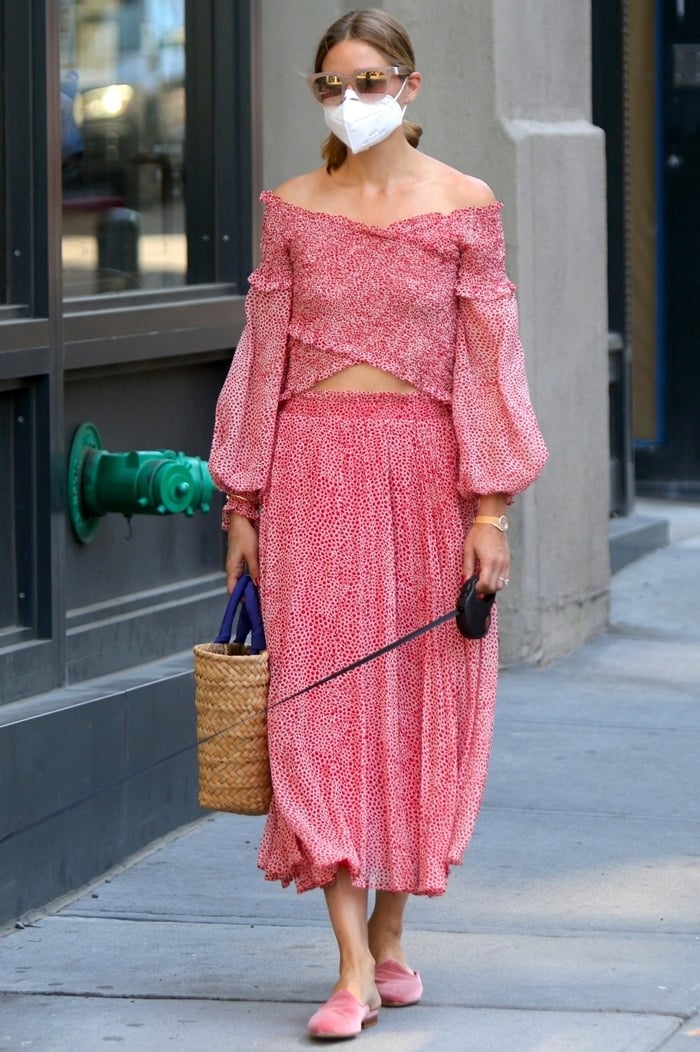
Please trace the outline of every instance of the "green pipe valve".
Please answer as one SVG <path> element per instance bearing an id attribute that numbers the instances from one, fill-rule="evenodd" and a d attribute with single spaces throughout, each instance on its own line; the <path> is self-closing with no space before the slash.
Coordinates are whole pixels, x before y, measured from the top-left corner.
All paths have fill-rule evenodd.
<path id="1" fill-rule="evenodd" d="M 167 515 L 183 513 L 190 518 L 197 510 L 208 513 L 215 490 L 206 462 L 197 457 L 188 457 L 184 453 L 165 450 L 112 453 L 103 449 L 97 428 L 92 423 L 83 423 L 77 428 L 71 447 L 68 466 L 68 514 L 74 534 L 81 543 L 87 544 L 92 540 L 99 526 L 100 518 L 113 511 L 129 517 L 135 514 Z"/>

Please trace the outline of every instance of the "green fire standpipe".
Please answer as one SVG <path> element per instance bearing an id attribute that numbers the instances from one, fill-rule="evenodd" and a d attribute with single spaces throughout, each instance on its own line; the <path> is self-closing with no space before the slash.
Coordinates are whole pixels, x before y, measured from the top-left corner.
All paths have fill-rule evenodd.
<path id="1" fill-rule="evenodd" d="M 101 517 L 110 512 L 117 512 L 129 517 L 135 514 L 167 515 L 181 513 L 191 517 L 197 511 L 208 512 L 215 489 L 206 462 L 197 457 L 188 457 L 184 453 L 165 450 L 112 453 L 103 449 L 97 429 L 92 423 L 82 423 L 76 431 L 70 451 L 68 469 L 68 513 L 74 534 L 81 543 L 88 544 L 97 531 Z"/>

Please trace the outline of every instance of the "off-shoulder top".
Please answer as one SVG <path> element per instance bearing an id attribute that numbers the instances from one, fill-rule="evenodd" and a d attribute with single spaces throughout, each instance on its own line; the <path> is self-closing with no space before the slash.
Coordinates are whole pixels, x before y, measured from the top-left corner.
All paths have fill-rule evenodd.
<path id="1" fill-rule="evenodd" d="M 209 468 L 215 483 L 227 493 L 264 494 L 273 450 L 276 416 L 280 403 L 352 364 L 365 363 L 390 372 L 451 407 L 459 451 L 459 489 L 462 494 L 517 493 L 535 481 L 548 455 L 530 401 L 518 325 L 515 286 L 507 279 L 500 203 L 413 216 L 379 228 L 344 216 L 309 210 L 265 191 L 260 265 L 250 277 L 245 326 L 217 404 Z M 236 497 L 226 506 L 238 511 Z"/>

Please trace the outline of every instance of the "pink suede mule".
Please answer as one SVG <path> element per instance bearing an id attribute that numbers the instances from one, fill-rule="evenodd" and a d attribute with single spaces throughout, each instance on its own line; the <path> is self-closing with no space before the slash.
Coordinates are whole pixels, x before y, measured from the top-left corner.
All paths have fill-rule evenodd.
<path id="1" fill-rule="evenodd" d="M 362 1029 L 376 1024 L 378 1017 L 378 1009 L 372 1009 L 366 1004 L 361 1004 L 348 990 L 341 990 L 331 996 L 327 1002 L 309 1019 L 308 1032 L 313 1038 L 335 1040 L 357 1036 Z"/>
<path id="2" fill-rule="evenodd" d="M 383 1006 L 392 1007 L 400 1007 L 415 1004 L 420 1000 L 423 993 L 423 985 L 418 972 L 408 972 L 397 962 L 391 959 L 378 964 L 375 970 L 375 981 Z"/>

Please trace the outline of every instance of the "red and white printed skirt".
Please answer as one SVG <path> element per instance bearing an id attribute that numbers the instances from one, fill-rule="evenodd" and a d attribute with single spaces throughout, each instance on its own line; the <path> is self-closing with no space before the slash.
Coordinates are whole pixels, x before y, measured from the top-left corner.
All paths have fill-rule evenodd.
<path id="1" fill-rule="evenodd" d="M 264 496 L 260 530 L 262 608 L 270 657 L 269 736 L 273 797 L 259 852 L 259 864 L 269 880 L 295 881 L 299 892 L 332 884 L 339 866 L 347 866 L 354 886 L 435 896 L 445 891 L 450 866 L 460 864 L 478 814 L 486 777 L 492 734 L 498 663 L 497 622 L 483 641 L 464 641 L 453 621 L 292 701 L 282 699 L 454 608 L 461 579 L 462 541 L 475 507 L 457 495 L 457 451 L 449 407 L 421 393 L 323 392 L 294 396 L 280 410 L 269 486 Z"/>

